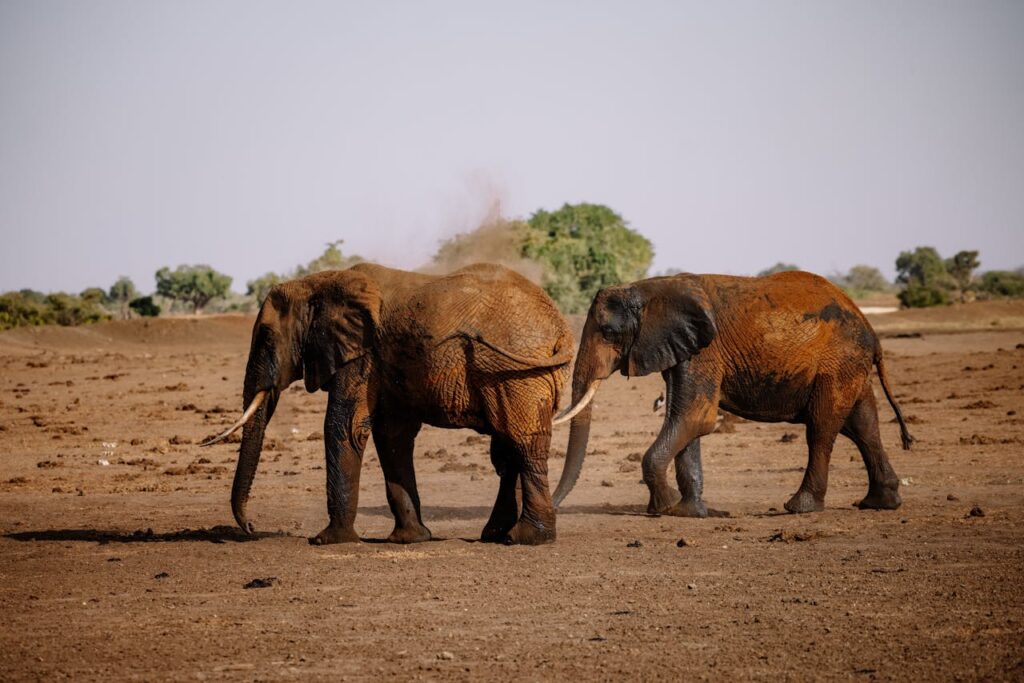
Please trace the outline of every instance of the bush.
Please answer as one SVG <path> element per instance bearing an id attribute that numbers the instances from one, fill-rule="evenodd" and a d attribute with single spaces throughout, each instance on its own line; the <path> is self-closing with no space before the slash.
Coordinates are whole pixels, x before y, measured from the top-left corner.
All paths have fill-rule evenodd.
<path id="1" fill-rule="evenodd" d="M 897 282 L 904 285 L 898 296 L 903 307 L 925 307 L 949 303 L 951 299 L 951 292 L 957 289 L 956 280 L 948 273 L 946 263 L 933 247 L 919 247 L 911 252 L 901 252 L 896 261 L 897 275 Z"/>
<path id="2" fill-rule="evenodd" d="M 129 302 L 128 307 L 138 315 L 144 317 L 156 317 L 160 315 L 161 311 L 161 307 L 154 302 L 153 296 L 147 296 L 143 297 L 137 297 Z"/>
<path id="3" fill-rule="evenodd" d="M 893 291 L 893 286 L 876 267 L 864 265 L 855 265 L 845 274 L 835 274 L 829 277 L 831 281 L 842 289 L 850 296 L 854 298 L 861 298 L 875 294 Z"/>
<path id="4" fill-rule="evenodd" d="M 138 293 L 131 279 L 125 276 L 121 276 L 110 288 L 107 298 L 110 303 L 116 307 L 122 319 L 126 319 L 129 317 L 130 303 L 138 297 Z"/>
<path id="5" fill-rule="evenodd" d="M 91 323 L 109 319 L 109 315 L 94 298 L 85 298 L 61 292 L 47 295 L 29 290 L 23 290 L 19 292 L 10 292 L 0 295 L 0 329 L 10 329 L 15 327 L 54 324 L 69 326 Z"/>
<path id="6" fill-rule="evenodd" d="M 1010 297 L 1015 298 L 1024 297 L 1024 274 L 1011 271 L 990 271 L 983 274 L 978 289 L 991 296 L 1000 297 Z"/>
<path id="7" fill-rule="evenodd" d="M 537 262 L 543 268 L 542 285 L 564 313 L 586 313 L 596 292 L 607 286 L 644 278 L 653 258 L 653 246 L 649 240 L 627 226 L 623 218 L 606 206 L 594 204 L 566 205 L 554 212 L 539 210 L 526 222 L 521 254 Z"/>
<path id="8" fill-rule="evenodd" d="M 247 290 L 246 294 L 254 299 L 257 306 L 261 306 L 269 293 L 271 288 L 283 281 L 282 277 L 272 272 L 268 272 L 262 276 L 247 282 Z"/>
<path id="9" fill-rule="evenodd" d="M 45 296 L 41 295 L 37 298 L 33 296 L 31 290 L 23 290 L 19 292 L 10 292 L 0 295 L 0 331 L 21 326 L 32 326 L 48 324 L 53 322 L 53 318 L 45 304 Z"/>
<path id="10" fill-rule="evenodd" d="M 194 313 L 201 313 L 203 308 L 215 297 L 224 297 L 228 292 L 233 278 L 216 271 L 208 265 L 195 265 L 193 266 L 180 266 L 173 271 L 166 267 L 159 269 L 155 275 L 157 286 L 157 294 L 179 302 L 190 304 Z"/>
<path id="11" fill-rule="evenodd" d="M 971 287 L 974 277 L 973 273 L 980 265 L 978 258 L 978 251 L 960 251 L 953 257 L 945 261 L 946 270 L 956 283 L 961 293 L 961 300 L 965 300 L 966 294 Z"/>
<path id="12" fill-rule="evenodd" d="M 297 266 L 290 278 L 281 278 L 286 279 L 297 278 L 314 273 L 329 270 L 344 270 L 365 260 L 359 255 L 345 256 L 340 249 L 343 240 L 337 240 L 327 244 L 325 252 L 304 266 Z"/>

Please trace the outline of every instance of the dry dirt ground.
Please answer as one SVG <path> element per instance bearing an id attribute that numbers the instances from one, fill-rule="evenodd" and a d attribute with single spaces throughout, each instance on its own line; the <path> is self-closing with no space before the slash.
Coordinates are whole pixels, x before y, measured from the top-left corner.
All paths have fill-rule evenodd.
<path id="1" fill-rule="evenodd" d="M 638 461 L 662 422 L 651 410 L 661 379 L 611 380 L 598 395 L 591 449 L 581 480 L 558 516 L 558 542 L 544 547 L 505 547 L 476 543 L 497 489 L 484 440 L 469 432 L 424 428 L 416 446 L 425 520 L 439 540 L 410 547 L 380 543 L 392 526 L 372 445 L 365 458 L 357 526 L 366 543 L 312 548 L 306 540 L 326 523 L 321 423 L 326 397 L 291 389 L 278 405 L 249 509 L 262 534 L 250 541 L 233 530 L 228 497 L 237 444 L 200 450 L 195 443 L 236 419 L 251 319 L 239 317 L 112 323 L 87 328 L 18 330 L 0 335 L 0 679 L 327 679 L 585 680 L 776 679 L 1024 679 L 1024 421 L 1024 309 L 1019 305 L 979 305 L 876 317 L 881 333 L 915 335 L 885 338 L 888 369 L 917 443 L 911 452 L 902 452 L 890 409 L 882 402 L 883 437 L 900 478 L 905 504 L 896 512 L 866 512 L 850 506 L 866 492 L 866 475 L 853 445 L 841 438 L 833 455 L 826 512 L 799 517 L 778 512 L 799 484 L 806 454 L 800 427 L 733 421 L 704 441 L 706 497 L 711 505 L 731 511 L 732 518 L 699 520 L 647 517 Z M 551 474 L 559 474 L 568 430 L 557 432 Z"/>

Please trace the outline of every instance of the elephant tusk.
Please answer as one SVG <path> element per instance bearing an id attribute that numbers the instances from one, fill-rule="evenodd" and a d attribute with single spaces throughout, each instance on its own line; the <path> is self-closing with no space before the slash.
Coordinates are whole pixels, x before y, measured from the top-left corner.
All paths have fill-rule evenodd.
<path id="1" fill-rule="evenodd" d="M 243 413 L 240 419 L 222 434 L 200 444 L 200 447 L 207 447 L 215 444 L 221 442 L 247 423 L 252 417 L 260 406 L 268 393 L 266 389 L 257 393 Z"/>
<path id="2" fill-rule="evenodd" d="M 601 380 L 595 380 L 584 395 L 576 405 L 572 406 L 553 418 L 552 425 L 556 426 L 570 420 L 574 417 L 586 407 L 592 399 L 601 383 Z"/>

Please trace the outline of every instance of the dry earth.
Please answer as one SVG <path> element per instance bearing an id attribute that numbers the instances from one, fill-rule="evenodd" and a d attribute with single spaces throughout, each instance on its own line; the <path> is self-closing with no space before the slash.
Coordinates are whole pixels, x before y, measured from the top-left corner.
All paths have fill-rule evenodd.
<path id="1" fill-rule="evenodd" d="M 861 512 L 850 506 L 866 491 L 866 475 L 853 445 L 841 438 L 833 455 L 827 511 L 807 516 L 780 514 L 781 505 L 798 486 L 806 456 L 801 430 L 791 425 L 733 422 L 704 440 L 707 500 L 733 517 L 701 520 L 646 517 L 638 460 L 661 424 L 651 407 L 660 379 L 612 380 L 598 396 L 591 450 L 580 482 L 559 515 L 558 543 L 544 547 L 503 547 L 476 543 L 497 488 L 483 439 L 467 431 L 423 430 L 416 448 L 425 519 L 439 540 L 406 548 L 378 542 L 391 528 L 377 458 L 367 449 L 357 526 L 366 543 L 312 548 L 305 540 L 326 522 L 321 421 L 326 398 L 293 388 L 278 406 L 249 510 L 263 534 L 251 542 L 234 531 L 227 501 L 237 445 L 198 450 L 196 443 L 236 417 L 251 319 L 236 317 L 113 323 L 86 328 L 17 330 L 0 335 L 0 671 L 2 679 L 288 679 L 292 678 L 505 680 L 510 679 L 1023 679 L 1024 675 L 1024 465 L 1024 336 L 1020 304 L 977 305 L 875 317 L 882 335 L 925 333 L 922 337 L 886 337 L 887 364 L 917 444 L 902 452 L 890 409 L 882 403 L 885 442 L 903 484 L 904 507 L 896 512 Z M 567 433 L 558 432 L 551 470 L 558 476 Z M 256 578 L 270 586 L 246 588 Z"/>

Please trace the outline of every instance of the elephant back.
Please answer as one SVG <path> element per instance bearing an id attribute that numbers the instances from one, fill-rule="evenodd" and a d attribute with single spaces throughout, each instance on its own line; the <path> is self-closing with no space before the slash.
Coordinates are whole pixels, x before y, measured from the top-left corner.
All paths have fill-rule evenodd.
<path id="1" fill-rule="evenodd" d="M 432 310 L 434 314 L 423 316 L 432 325 L 428 332 L 431 338 L 440 341 L 460 336 L 469 339 L 480 337 L 488 343 L 523 357 L 547 359 L 573 346 L 572 335 L 566 322 L 552 301 L 540 287 L 514 271 L 494 264 L 474 264 L 424 285 L 413 299 L 417 309 L 424 312 Z M 481 359 L 493 360 L 499 369 L 522 368 L 506 361 L 497 363 L 499 356 L 493 351 L 481 354 Z"/>

